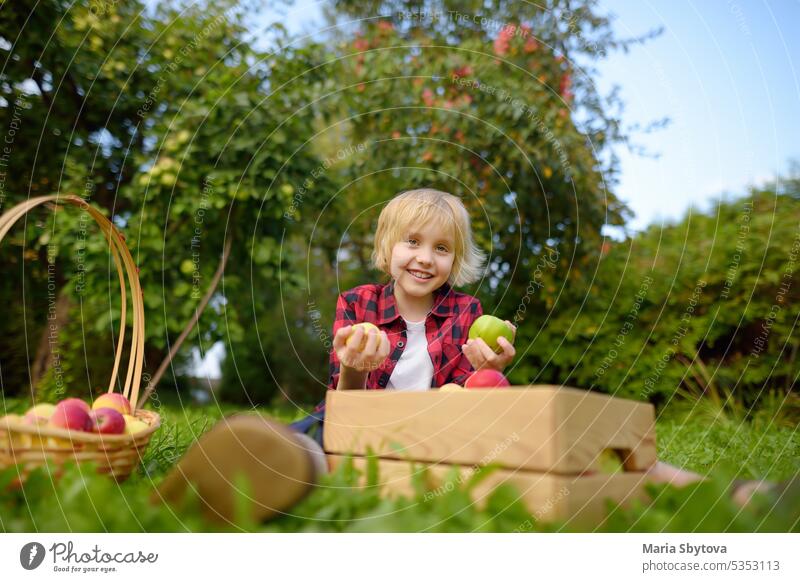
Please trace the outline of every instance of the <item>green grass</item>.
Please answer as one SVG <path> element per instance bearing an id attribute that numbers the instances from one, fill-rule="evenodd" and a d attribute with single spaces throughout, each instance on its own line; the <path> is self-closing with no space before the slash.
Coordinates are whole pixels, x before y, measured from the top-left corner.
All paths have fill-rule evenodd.
<path id="1" fill-rule="evenodd" d="M 733 477 L 785 479 L 800 472 L 800 438 L 792 421 L 771 414 L 753 417 L 744 422 L 730 413 L 719 414 L 705 406 L 690 412 L 677 408 L 669 415 L 658 418 L 659 459 L 710 476 L 707 481 L 686 487 L 647 486 L 651 501 L 622 509 L 608 502 L 608 517 L 603 523 L 588 529 L 569 523 L 540 524 L 517 500 L 517 493 L 511 486 L 498 487 L 490 497 L 486 507 L 479 509 L 470 501 L 468 489 L 490 472 L 491 468 L 437 496 L 427 495 L 420 475 L 412 499 L 382 499 L 374 485 L 380 478 L 373 463 L 366 487 L 357 487 L 359 473 L 348 462 L 326 477 L 315 491 L 292 509 L 292 514 L 264 524 L 249 523 L 243 518 L 227 529 L 203 520 L 193 498 L 176 510 L 148 501 L 156 485 L 196 438 L 223 416 L 236 411 L 230 407 L 185 408 L 161 404 L 163 427 L 155 434 L 139 469 L 121 485 L 104 476 L 94 474 L 92 465 L 69 465 L 62 478 L 55 482 L 45 468 L 34 472 L 21 490 L 5 487 L 16 474 L 14 468 L 0 472 L 0 532 L 125 532 L 228 531 L 314 532 L 423 531 L 439 532 L 584 531 L 696 531 L 707 532 L 798 531 L 800 527 L 800 483 L 796 483 L 780 497 L 760 496 L 744 510 L 730 501 L 727 489 Z M 6 399 L 4 412 L 21 412 L 26 406 Z M 299 413 L 274 410 L 269 413 L 287 422 Z"/>

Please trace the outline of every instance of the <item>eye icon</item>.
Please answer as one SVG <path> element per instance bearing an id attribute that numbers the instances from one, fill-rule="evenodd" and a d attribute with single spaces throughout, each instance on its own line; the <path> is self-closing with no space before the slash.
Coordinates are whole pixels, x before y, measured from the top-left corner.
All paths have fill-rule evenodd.
<path id="1" fill-rule="evenodd" d="M 23 568 L 27 570 L 33 570 L 40 566 L 45 557 L 45 549 L 43 545 L 37 542 L 30 542 L 23 546 L 20 552 L 20 562 Z"/>

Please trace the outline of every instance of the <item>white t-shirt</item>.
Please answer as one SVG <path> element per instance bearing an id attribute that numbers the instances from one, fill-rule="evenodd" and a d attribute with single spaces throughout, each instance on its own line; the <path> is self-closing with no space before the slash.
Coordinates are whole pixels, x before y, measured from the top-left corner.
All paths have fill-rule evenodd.
<path id="1" fill-rule="evenodd" d="M 419 391 L 430 390 L 433 375 L 433 365 L 428 350 L 428 344 L 425 331 L 425 320 L 418 322 L 411 322 L 403 318 L 406 323 L 407 331 L 406 345 L 402 354 L 395 366 L 386 386 L 386 390 Z"/>

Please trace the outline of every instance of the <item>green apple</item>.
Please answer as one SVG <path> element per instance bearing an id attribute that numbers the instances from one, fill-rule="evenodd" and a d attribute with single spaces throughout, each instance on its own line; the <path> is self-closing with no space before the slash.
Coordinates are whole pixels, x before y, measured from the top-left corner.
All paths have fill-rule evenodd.
<path id="1" fill-rule="evenodd" d="M 604 449 L 598 457 L 597 464 L 600 473 L 607 474 L 612 474 L 620 472 L 624 472 L 624 464 L 621 455 L 614 449 Z"/>
<path id="2" fill-rule="evenodd" d="M 502 353 L 503 349 L 497 341 L 500 336 L 505 337 L 509 342 L 513 344 L 514 333 L 509 325 L 499 318 L 489 315 L 482 315 L 475 320 L 469 330 L 468 336 L 470 340 L 480 338 L 496 353 Z"/>
<path id="3" fill-rule="evenodd" d="M 374 329 L 378 334 L 380 331 L 377 326 L 371 323 L 367 322 L 362 322 L 354 325 L 346 342 L 347 347 L 354 347 L 353 342 L 354 333 L 356 327 L 364 327 L 364 334 L 362 337 L 361 345 L 357 347 L 358 351 L 364 351 L 368 337 L 368 333 L 370 329 Z"/>

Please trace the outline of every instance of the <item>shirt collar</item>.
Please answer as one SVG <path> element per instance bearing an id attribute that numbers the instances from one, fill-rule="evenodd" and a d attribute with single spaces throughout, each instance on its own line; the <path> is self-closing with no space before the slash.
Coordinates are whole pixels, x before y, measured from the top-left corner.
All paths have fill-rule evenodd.
<path id="1" fill-rule="evenodd" d="M 394 286 L 395 282 L 393 278 L 389 283 L 384 286 L 380 294 L 378 302 L 378 325 L 389 323 L 400 316 L 397 306 L 394 291 Z M 445 282 L 441 287 L 434 291 L 434 302 L 431 311 L 432 315 L 444 318 L 448 317 L 452 314 L 455 303 L 455 293 L 452 289 L 449 283 Z"/>

